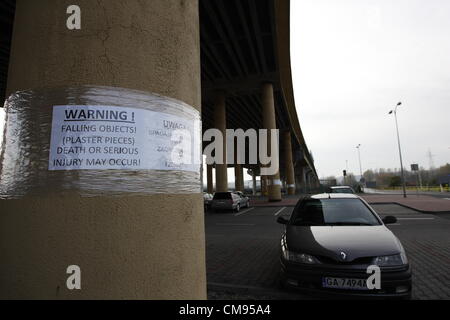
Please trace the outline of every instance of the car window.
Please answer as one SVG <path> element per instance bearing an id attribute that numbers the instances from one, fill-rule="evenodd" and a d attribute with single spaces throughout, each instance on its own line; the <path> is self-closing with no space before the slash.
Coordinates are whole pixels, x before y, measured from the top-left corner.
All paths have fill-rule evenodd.
<path id="1" fill-rule="evenodd" d="M 381 225 L 379 221 L 369 208 L 359 199 L 309 199 L 301 202 L 295 209 L 293 216 L 291 220 L 291 224 L 298 225 L 307 225 L 311 226 L 318 225 Z"/>
<path id="2" fill-rule="evenodd" d="M 222 192 L 220 193 L 215 193 L 214 198 L 212 199 L 217 200 L 227 200 L 232 199 L 231 193 L 227 192 Z"/>
<path id="3" fill-rule="evenodd" d="M 352 189 L 348 188 L 334 188 L 336 189 L 332 189 L 332 193 L 353 193 Z"/>

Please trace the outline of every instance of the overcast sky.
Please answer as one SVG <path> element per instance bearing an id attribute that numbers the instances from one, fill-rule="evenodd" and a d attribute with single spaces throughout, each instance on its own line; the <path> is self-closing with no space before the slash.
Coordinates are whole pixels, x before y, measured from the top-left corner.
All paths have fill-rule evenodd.
<path id="1" fill-rule="evenodd" d="M 414 162 L 428 168 L 430 163 L 427 153 L 431 150 L 436 167 L 450 161 L 450 0 L 292 0 L 291 5 L 291 53 L 296 103 L 300 122 L 308 147 L 312 150 L 319 176 L 341 175 L 348 159 L 349 171 L 359 174 L 358 156 L 356 146 L 360 143 L 363 171 L 370 168 L 400 168 L 394 120 L 388 113 L 400 100 L 404 105 L 398 109 L 399 124 L 405 168 Z"/>

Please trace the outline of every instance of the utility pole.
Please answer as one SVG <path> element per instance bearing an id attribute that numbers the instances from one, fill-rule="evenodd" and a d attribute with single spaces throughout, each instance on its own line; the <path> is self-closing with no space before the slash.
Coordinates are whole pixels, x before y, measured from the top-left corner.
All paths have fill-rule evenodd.
<path id="1" fill-rule="evenodd" d="M 399 131 L 398 126 L 397 115 L 397 108 L 403 104 L 400 102 L 396 105 L 395 109 L 390 111 L 389 114 L 394 114 L 396 127 L 398 144 L 399 153 L 400 159 L 401 173 L 403 192 L 403 197 L 405 198 L 407 197 L 406 192 L 406 188 L 404 172 L 402 156 L 401 148 Z"/>
<path id="2" fill-rule="evenodd" d="M 362 171 L 362 167 L 361 160 L 360 150 L 361 144 L 358 144 L 356 147 L 358 151 L 359 164 L 360 168 L 360 183 L 362 179 L 364 179 Z"/>

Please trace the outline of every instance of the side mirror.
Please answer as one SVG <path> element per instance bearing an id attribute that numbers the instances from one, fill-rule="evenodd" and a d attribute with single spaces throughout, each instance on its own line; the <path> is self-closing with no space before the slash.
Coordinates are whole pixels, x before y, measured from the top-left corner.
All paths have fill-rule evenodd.
<path id="1" fill-rule="evenodd" d="M 397 223 L 397 218 L 393 216 L 387 216 L 383 219 L 383 223 L 387 225 L 388 224 L 393 224 Z"/>
<path id="2" fill-rule="evenodd" d="M 277 223 L 284 224 L 284 225 L 288 224 L 288 220 L 286 218 L 282 217 L 278 217 L 277 219 Z"/>

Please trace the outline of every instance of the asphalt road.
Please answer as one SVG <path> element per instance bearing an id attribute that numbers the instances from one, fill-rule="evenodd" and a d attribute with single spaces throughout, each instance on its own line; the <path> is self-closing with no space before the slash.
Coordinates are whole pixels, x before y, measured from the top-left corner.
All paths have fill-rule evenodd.
<path id="1" fill-rule="evenodd" d="M 309 299 L 310 297 L 295 292 L 282 290 L 277 287 L 279 243 L 283 227 L 275 222 L 278 215 L 289 216 L 294 207 L 258 207 L 243 210 L 239 213 L 207 213 L 206 218 L 206 229 L 208 294 L 210 299 Z M 450 220 L 445 217 L 422 214 L 397 205 L 374 205 L 375 210 L 382 216 L 393 215 L 398 218 L 398 223 L 389 227 L 402 241 L 413 269 L 413 299 L 450 299 Z"/>

